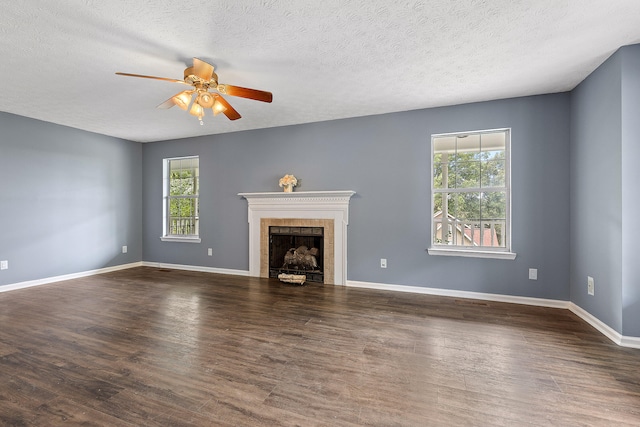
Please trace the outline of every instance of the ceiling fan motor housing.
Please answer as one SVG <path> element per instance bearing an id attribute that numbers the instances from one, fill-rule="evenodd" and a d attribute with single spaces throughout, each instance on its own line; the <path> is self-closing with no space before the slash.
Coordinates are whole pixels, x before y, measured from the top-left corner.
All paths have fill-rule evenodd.
<path id="1" fill-rule="evenodd" d="M 185 83 L 190 84 L 195 86 L 200 85 L 207 89 L 212 86 L 215 88 L 218 84 L 218 77 L 216 73 L 212 71 L 212 78 L 208 81 L 203 79 L 194 74 L 194 67 L 189 67 L 184 70 L 184 79 Z"/>

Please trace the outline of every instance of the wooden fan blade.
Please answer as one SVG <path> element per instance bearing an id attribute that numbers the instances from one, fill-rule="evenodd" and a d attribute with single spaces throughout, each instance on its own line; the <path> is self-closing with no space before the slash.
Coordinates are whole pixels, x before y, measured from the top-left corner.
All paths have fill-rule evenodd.
<path id="1" fill-rule="evenodd" d="M 214 67 L 210 64 L 199 59 L 194 57 L 193 60 L 193 71 L 196 76 L 206 81 L 210 81 L 213 75 Z"/>
<path id="2" fill-rule="evenodd" d="M 260 101 L 270 103 L 272 102 L 273 96 L 271 92 L 263 91 L 247 88 L 229 85 L 225 84 L 217 85 L 217 90 L 221 93 L 233 96 L 241 97 Z"/>
<path id="3" fill-rule="evenodd" d="M 160 80 L 178 83 L 187 84 L 182 80 L 168 78 L 152 76 L 135 74 L 127 73 L 117 72 L 114 74 L 125 76 L 136 77 L 152 79 Z"/>
<path id="4" fill-rule="evenodd" d="M 172 108 L 175 104 L 173 98 L 174 97 L 170 98 L 156 107 L 156 108 L 161 109 L 167 109 Z"/>
<path id="5" fill-rule="evenodd" d="M 222 112 L 227 116 L 228 119 L 232 120 L 236 120 L 241 118 L 241 116 L 223 97 L 217 94 L 216 93 L 216 97 L 217 101 L 221 103 L 225 108 L 226 109 Z"/>

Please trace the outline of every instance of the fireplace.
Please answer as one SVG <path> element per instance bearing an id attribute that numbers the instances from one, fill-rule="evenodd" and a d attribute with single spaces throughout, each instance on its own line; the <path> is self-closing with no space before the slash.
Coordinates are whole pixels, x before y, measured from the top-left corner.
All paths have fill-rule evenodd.
<path id="1" fill-rule="evenodd" d="M 335 263 L 335 246 L 334 219 L 328 219 L 282 218 L 262 218 L 260 221 L 260 243 L 259 258 L 260 262 L 259 269 L 259 277 L 276 277 L 271 270 L 272 241 L 271 230 L 277 229 L 284 234 L 290 234 L 293 229 L 297 234 L 304 230 L 307 235 L 309 229 L 314 230 L 322 229 L 322 240 L 321 247 L 316 247 L 322 255 L 322 259 L 318 260 L 319 255 L 315 255 L 318 264 L 322 265 L 322 281 L 318 281 L 319 277 L 315 277 L 313 281 L 323 283 L 333 283 L 334 279 Z M 300 246 L 306 246 L 309 250 L 314 243 L 319 246 L 320 242 L 311 236 L 306 236 L 311 238 L 304 239 L 300 238 L 294 238 L 293 245 L 283 249 L 287 252 L 295 246 L 295 250 Z M 274 265 L 280 264 L 281 268 L 284 263 L 284 253 L 281 259 L 274 261 Z M 305 274 L 301 273 L 281 272 L 287 274 Z M 306 281 L 312 281 L 307 275 Z M 295 245 L 297 241 L 298 246 Z"/>
<path id="2" fill-rule="evenodd" d="M 269 277 L 278 278 L 280 274 L 292 275 L 304 275 L 307 282 L 324 283 L 323 261 L 324 243 L 324 227 L 302 227 L 280 226 L 269 226 Z"/>
<path id="3" fill-rule="evenodd" d="M 322 228 L 322 244 L 315 258 L 321 257 L 317 264 L 322 265 L 323 283 L 342 285 L 346 284 L 347 251 L 347 232 L 349 200 L 356 193 L 352 191 L 311 191 L 290 193 L 278 192 L 254 193 L 240 193 L 248 202 L 249 242 L 249 276 L 266 278 L 271 276 L 270 268 L 271 262 L 269 229 L 273 227 L 314 228 Z M 298 245 L 311 249 L 310 244 L 302 243 Z M 290 246 L 287 251 L 294 247 Z"/>

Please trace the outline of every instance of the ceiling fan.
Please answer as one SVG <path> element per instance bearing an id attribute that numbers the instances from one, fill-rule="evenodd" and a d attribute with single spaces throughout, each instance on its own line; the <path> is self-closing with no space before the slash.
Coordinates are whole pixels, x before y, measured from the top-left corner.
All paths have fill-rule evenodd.
<path id="1" fill-rule="evenodd" d="M 272 102 L 272 93 L 258 90 L 218 83 L 218 77 L 214 70 L 214 66 L 206 62 L 194 57 L 193 66 L 184 69 L 184 80 L 135 74 L 116 72 L 117 75 L 155 79 L 184 84 L 192 87 L 173 96 L 156 108 L 167 109 L 176 105 L 199 119 L 201 124 L 206 109 L 211 108 L 214 115 L 222 113 L 230 120 L 236 120 L 242 117 L 222 96 L 222 94 L 256 100 L 268 103 Z M 210 89 L 216 91 L 210 93 Z"/>

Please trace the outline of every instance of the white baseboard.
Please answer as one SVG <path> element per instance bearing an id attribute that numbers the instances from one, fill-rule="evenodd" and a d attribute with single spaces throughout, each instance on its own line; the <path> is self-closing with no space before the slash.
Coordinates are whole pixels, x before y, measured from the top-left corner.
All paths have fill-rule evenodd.
<path id="1" fill-rule="evenodd" d="M 631 337 L 622 335 L 590 313 L 573 303 L 571 303 L 569 309 L 571 311 L 583 320 L 588 323 L 612 341 L 620 346 L 634 348 L 640 348 L 640 337 Z"/>
<path id="2" fill-rule="evenodd" d="M 345 286 L 373 289 L 415 293 L 460 298 L 464 298 L 491 301 L 511 303 L 545 307 L 567 309 L 571 311 L 583 320 L 588 323 L 612 341 L 617 344 L 623 347 L 636 348 L 640 348 L 640 337 L 631 337 L 622 335 L 603 322 L 580 307 L 571 302 L 567 301 L 505 295 L 443 289 L 401 285 L 386 284 L 370 282 L 352 281 L 348 280 Z"/>
<path id="3" fill-rule="evenodd" d="M 203 272 L 222 274 L 242 276 L 250 276 L 249 270 L 241 270 L 218 268 L 200 266 L 188 265 L 172 264 L 168 263 L 150 262 L 145 261 L 140 265 L 149 267 L 164 268 L 180 270 Z"/>
<path id="4" fill-rule="evenodd" d="M 424 294 L 451 297 L 510 303 L 545 307 L 569 309 L 570 301 L 556 300 L 537 298 L 485 293 L 481 293 L 466 291 L 452 290 L 436 288 L 430 288 L 415 286 L 385 284 L 370 282 L 352 281 L 348 280 L 346 286 L 375 289 Z"/>
<path id="5" fill-rule="evenodd" d="M 640 349 L 640 337 L 639 337 L 622 336 L 622 337 L 621 341 L 619 345 L 625 347 Z"/>
<path id="6" fill-rule="evenodd" d="M 0 286 L 0 292 L 5 292 L 53 283 L 68 280 L 91 276 L 110 272 L 145 266 L 163 268 L 214 273 L 243 276 L 249 276 L 249 271 L 206 267 L 174 264 L 147 262 L 141 261 L 132 263 L 69 274 L 39 279 Z"/>
<path id="7" fill-rule="evenodd" d="M 103 268 L 81 272 L 69 274 L 22 282 L 1 286 L 0 287 L 0 292 L 4 292 L 21 289 L 53 283 L 68 280 L 85 277 L 116 271 L 142 266 L 143 262 L 135 262 L 116 266 Z"/>
<path id="8" fill-rule="evenodd" d="M 571 311 L 583 320 L 588 323 L 612 341 L 620 346 L 640 349 L 640 337 L 623 336 L 606 324 L 585 310 L 573 303 L 568 301 L 506 295 L 422 287 L 347 280 L 346 286 L 360 288 L 383 290 L 472 299 L 520 304 L 545 307 L 567 309 Z M 151 262 L 136 262 L 121 265 L 86 271 L 0 286 L 0 292 L 5 292 L 90 276 L 143 266 L 233 275 L 250 277 L 249 271 L 198 266 Z"/>

